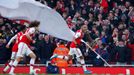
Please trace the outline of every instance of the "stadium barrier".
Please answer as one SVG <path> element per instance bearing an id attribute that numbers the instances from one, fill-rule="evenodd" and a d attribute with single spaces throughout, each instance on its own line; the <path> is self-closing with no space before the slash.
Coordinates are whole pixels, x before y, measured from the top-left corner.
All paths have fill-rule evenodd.
<path id="1" fill-rule="evenodd" d="M 134 65 L 123 65 L 125 66 L 121 65 L 123 66 L 117 65 L 111 65 L 114 67 L 109 68 L 111 67 L 105 67 L 107 66 L 103 67 L 92 67 L 92 65 L 86 65 L 89 67 L 87 69 L 92 71 L 94 75 L 95 74 L 109 74 L 107 75 L 111 74 L 115 75 L 119 74 L 128 75 L 134 75 L 134 67 L 133 69 Z M 76 65 L 72 65 L 74 66 L 64 68 L 60 68 L 60 74 L 83 74 L 83 72 L 82 67 Z M 27 65 L 20 65 L 15 69 L 15 73 L 28 74 L 29 72 L 29 64 Z M 37 73 L 41 74 L 45 74 L 46 72 L 46 68 L 45 64 L 36 64 L 35 69 L 37 72 Z M 1 64 L 0 67 L 0 74 L 2 74 L 2 71 L 4 67 L 5 66 Z"/>

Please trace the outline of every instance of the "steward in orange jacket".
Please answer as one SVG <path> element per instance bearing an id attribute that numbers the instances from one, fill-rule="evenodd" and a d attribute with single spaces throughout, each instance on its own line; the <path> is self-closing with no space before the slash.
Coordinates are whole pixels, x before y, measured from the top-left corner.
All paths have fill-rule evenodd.
<path id="1" fill-rule="evenodd" d="M 65 46 L 64 42 L 59 42 L 61 43 L 57 46 L 59 47 L 56 47 L 53 54 L 61 55 L 68 56 L 69 49 Z M 55 58 L 51 61 L 53 62 L 57 65 L 55 66 L 62 67 L 66 67 L 70 65 L 71 63 L 72 65 L 72 61 L 69 61 L 69 62 L 66 60 L 58 58 Z"/>

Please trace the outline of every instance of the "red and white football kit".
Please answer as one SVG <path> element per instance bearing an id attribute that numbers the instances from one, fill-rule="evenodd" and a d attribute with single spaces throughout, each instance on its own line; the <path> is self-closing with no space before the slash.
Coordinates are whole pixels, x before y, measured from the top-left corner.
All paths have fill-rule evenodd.
<path id="1" fill-rule="evenodd" d="M 12 37 L 8 43 L 9 46 L 13 40 L 15 40 L 15 42 L 12 48 L 12 55 L 11 55 L 11 59 L 15 59 L 16 58 L 16 55 L 18 51 L 18 45 L 20 40 L 19 38 L 20 38 L 20 36 L 22 36 L 23 35 L 23 32 L 19 32 L 15 36 Z M 16 39 L 16 40 L 15 40 Z"/>
<path id="2" fill-rule="evenodd" d="M 27 56 L 32 53 L 33 53 L 30 48 L 30 44 L 31 44 L 33 40 L 30 40 L 29 37 L 28 39 L 26 35 L 28 35 L 32 38 L 35 32 L 35 28 L 33 26 L 32 28 L 28 28 L 24 34 L 20 37 L 20 41 L 18 47 L 18 49 L 17 56 L 21 56 L 22 58 L 26 53 Z"/>
<path id="3" fill-rule="evenodd" d="M 74 55 L 75 53 L 76 57 L 78 57 L 82 56 L 82 54 L 79 48 L 77 48 L 75 43 L 72 41 L 70 45 L 70 48 L 69 55 Z M 81 30 L 77 30 L 74 37 L 77 44 L 80 45 L 81 43 L 82 37 L 83 39 L 83 34 Z"/>

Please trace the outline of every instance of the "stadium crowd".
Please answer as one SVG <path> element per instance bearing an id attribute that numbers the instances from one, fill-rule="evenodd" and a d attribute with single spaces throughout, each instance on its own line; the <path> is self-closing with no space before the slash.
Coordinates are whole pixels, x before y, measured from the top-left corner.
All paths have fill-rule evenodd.
<path id="1" fill-rule="evenodd" d="M 88 33 L 89 35 L 85 35 L 83 39 L 87 42 L 89 42 L 89 44 L 91 40 L 95 40 L 97 37 L 96 43 L 93 47 L 102 57 L 110 63 L 115 64 L 123 65 L 128 64 L 134 64 L 134 9 L 132 4 L 134 3 L 133 0 L 40 0 L 36 0 L 38 1 L 49 6 L 59 12 L 63 17 L 66 21 L 70 29 L 74 31 L 78 30 L 80 28 L 81 24 L 84 24 L 88 26 Z M 11 53 L 11 49 L 12 48 L 8 49 L 5 47 L 7 43 L 13 35 L 20 31 L 20 27 L 21 25 L 13 21 L 6 18 L 0 17 L 0 64 L 3 64 L 7 62 L 10 58 Z M 50 59 L 51 55 L 52 57 L 53 52 L 57 45 L 61 40 L 50 35 L 44 34 L 40 32 L 39 32 L 34 39 L 36 40 L 36 43 L 32 45 L 31 49 L 35 52 L 38 58 L 36 63 L 41 63 L 43 64 Z M 81 50 L 85 58 L 86 65 L 87 64 L 92 64 L 95 66 L 103 66 L 104 62 L 101 60 L 96 58 L 96 54 L 92 51 L 91 50 L 87 51 L 85 44 L 82 43 L 80 47 Z M 65 41 L 67 47 L 69 48 L 69 42 Z M 27 63 L 25 59 L 22 60 L 24 61 L 20 63 Z M 74 63 L 77 63 L 74 58 Z M 89 38 L 90 35 L 90 39 Z"/>

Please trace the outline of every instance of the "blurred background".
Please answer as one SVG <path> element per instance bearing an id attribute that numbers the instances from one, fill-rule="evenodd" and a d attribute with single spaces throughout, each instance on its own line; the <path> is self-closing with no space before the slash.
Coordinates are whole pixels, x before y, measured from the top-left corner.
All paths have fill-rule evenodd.
<path id="1" fill-rule="evenodd" d="M 84 23 L 84 24 L 88 26 L 89 31 L 87 35 L 85 34 L 83 39 L 87 42 L 91 42 L 89 41 L 94 40 L 97 38 L 99 38 L 96 43 L 93 47 L 108 63 L 116 65 L 134 65 L 134 10 L 133 3 L 134 5 L 134 0 L 36 0 L 41 3 L 47 5 L 55 10 L 60 13 L 67 23 L 69 28 L 74 31 L 80 29 L 80 25 Z M 12 44 L 10 50 L 5 47 L 8 42 L 12 36 L 13 36 L 18 32 L 20 31 L 20 27 L 23 25 L 28 25 L 28 22 L 24 20 L 10 20 L 1 16 L 0 17 L 0 64 L 5 64 L 10 59 L 11 53 Z M 35 35 L 34 39 L 36 40 L 36 43 L 32 45 L 31 49 L 34 51 L 37 56 L 36 64 L 46 64 L 46 61 L 49 61 L 50 57 L 53 55 L 54 49 L 59 46 L 58 45 L 62 40 L 67 48 L 69 48 L 69 46 L 70 42 L 65 41 L 43 33 L 39 32 Z M 87 51 L 85 44 L 81 44 L 80 48 L 84 56 L 86 64 L 90 64 L 94 66 L 104 66 L 104 62 L 101 60 L 96 58 L 96 54 L 92 51 L 91 50 Z M 29 59 L 24 59 L 28 57 L 26 57 L 19 63 L 24 64 L 28 64 Z M 73 58 L 73 63 L 77 63 L 75 58 L 74 60 Z M 90 35 L 90 40 L 89 38 Z"/>

